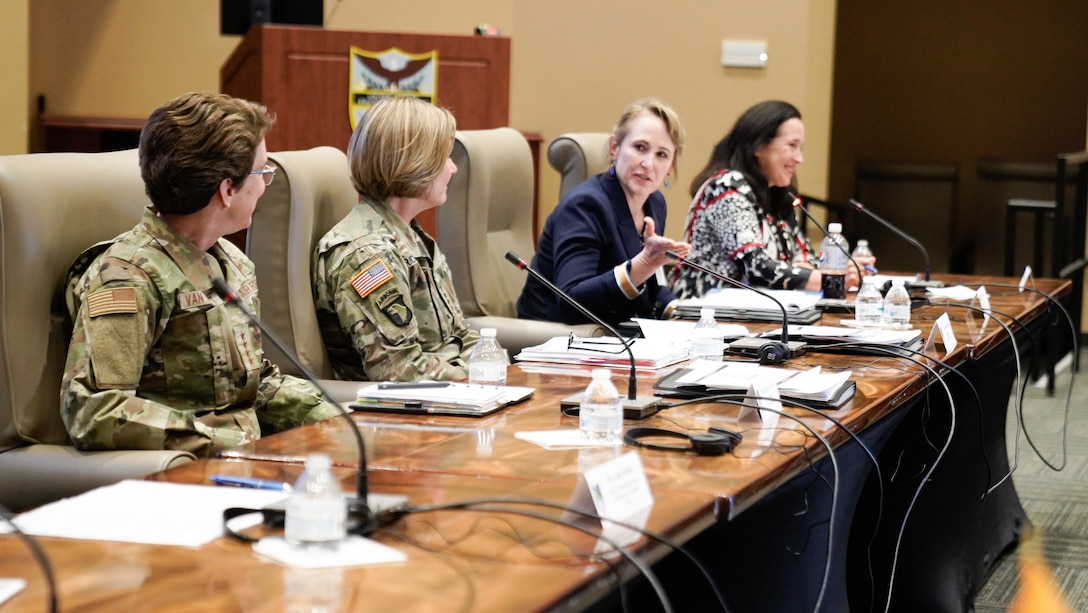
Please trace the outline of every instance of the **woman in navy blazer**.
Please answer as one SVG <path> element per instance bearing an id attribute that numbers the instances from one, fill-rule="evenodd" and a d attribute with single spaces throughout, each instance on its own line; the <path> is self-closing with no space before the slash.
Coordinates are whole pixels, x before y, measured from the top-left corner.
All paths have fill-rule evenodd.
<path id="1" fill-rule="evenodd" d="M 613 130 L 608 148 L 612 164 L 607 172 L 593 176 L 567 194 L 546 221 L 531 267 L 611 325 L 636 317 L 665 318 L 671 314 L 675 298 L 663 276 L 662 267 L 668 260 L 666 250 L 685 256 L 690 252 L 690 245 L 663 237 L 656 232 L 665 227 L 666 205 L 659 188 L 676 167 L 683 144 L 683 130 L 674 110 L 656 99 L 645 99 L 628 106 Z M 574 324 L 590 321 L 534 278 L 529 276 L 517 304 L 518 317 Z"/>

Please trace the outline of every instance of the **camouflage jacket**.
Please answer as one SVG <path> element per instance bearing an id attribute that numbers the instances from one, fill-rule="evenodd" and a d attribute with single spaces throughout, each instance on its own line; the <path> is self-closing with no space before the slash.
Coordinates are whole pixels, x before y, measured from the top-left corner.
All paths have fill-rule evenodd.
<path id="1" fill-rule="evenodd" d="M 313 384 L 284 375 L 263 357 L 259 329 L 235 306 L 224 304 L 211 288 L 212 279 L 223 278 L 250 312 L 258 313 L 259 303 L 252 262 L 237 248 L 223 238 L 204 253 L 147 209 L 138 226 L 109 244 L 70 288 L 67 298 L 73 325 L 61 391 L 61 413 L 73 443 L 82 449 L 182 449 L 204 456 L 271 433 L 338 414 L 336 408 L 323 401 Z"/>
<path id="2" fill-rule="evenodd" d="M 322 334 L 337 376 L 347 380 L 466 380 L 468 356 L 480 337 L 466 325 L 454 291 L 451 272 L 434 240 L 424 232 L 414 220 L 410 225 L 384 203 L 363 200 L 321 239 L 315 251 L 313 262 L 314 298 Z"/>

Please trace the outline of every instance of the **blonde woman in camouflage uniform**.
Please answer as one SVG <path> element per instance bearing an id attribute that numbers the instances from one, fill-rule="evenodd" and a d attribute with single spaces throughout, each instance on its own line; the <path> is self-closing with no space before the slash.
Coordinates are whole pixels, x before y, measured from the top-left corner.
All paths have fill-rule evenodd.
<path id="1" fill-rule="evenodd" d="M 313 259 L 314 298 L 323 337 L 338 378 L 350 380 L 466 380 L 468 357 L 479 336 L 466 325 L 455 294 L 450 270 L 434 239 L 425 233 L 415 219 L 418 213 L 444 204 L 448 182 L 457 169 L 450 158 L 455 134 L 455 120 L 448 111 L 411 97 L 391 97 L 377 102 L 365 112 L 351 138 L 348 153 L 353 183 L 362 198 L 352 211 L 320 240 Z"/>
<path id="2" fill-rule="evenodd" d="M 256 202 L 274 176 L 275 167 L 268 164 L 264 137 L 275 119 L 260 105 L 219 94 L 186 94 L 153 111 L 141 133 L 139 156 L 141 173 L 151 204 L 136 227 L 112 241 L 74 284 L 69 299 L 74 327 L 61 389 L 61 412 L 73 443 L 81 449 L 182 449 L 203 456 L 294 426 L 331 417 L 338 413 L 308 382 L 279 374 L 278 368 L 263 358 L 259 331 L 235 305 L 224 304 L 212 290 L 213 279 L 224 279 L 247 308 L 258 313 L 257 287 L 252 262 L 223 236 L 248 228 Z"/>

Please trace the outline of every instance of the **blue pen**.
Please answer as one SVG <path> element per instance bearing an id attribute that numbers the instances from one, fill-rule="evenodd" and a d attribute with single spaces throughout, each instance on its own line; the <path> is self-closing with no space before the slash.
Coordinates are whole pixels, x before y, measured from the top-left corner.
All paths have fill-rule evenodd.
<path id="1" fill-rule="evenodd" d="M 878 269 L 872 265 L 870 264 L 866 264 L 862 267 L 869 273 L 874 275 L 878 273 Z"/>
<path id="2" fill-rule="evenodd" d="M 291 485 L 283 482 L 268 480 L 226 475 L 214 474 L 209 477 L 209 480 L 218 485 L 222 485 L 289 492 L 291 491 Z"/>

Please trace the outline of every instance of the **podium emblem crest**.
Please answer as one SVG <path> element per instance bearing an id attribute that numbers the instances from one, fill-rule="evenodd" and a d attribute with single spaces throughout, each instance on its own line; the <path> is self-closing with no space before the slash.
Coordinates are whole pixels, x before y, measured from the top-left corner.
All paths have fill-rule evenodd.
<path id="1" fill-rule="evenodd" d="M 391 96 L 415 96 L 433 104 L 437 100 L 436 91 L 438 60 L 438 50 L 416 54 L 408 53 L 395 47 L 382 51 L 368 51 L 352 46 L 350 52 L 349 99 L 348 104 L 351 125 L 353 132 L 359 119 L 372 104 L 381 98 Z"/>

